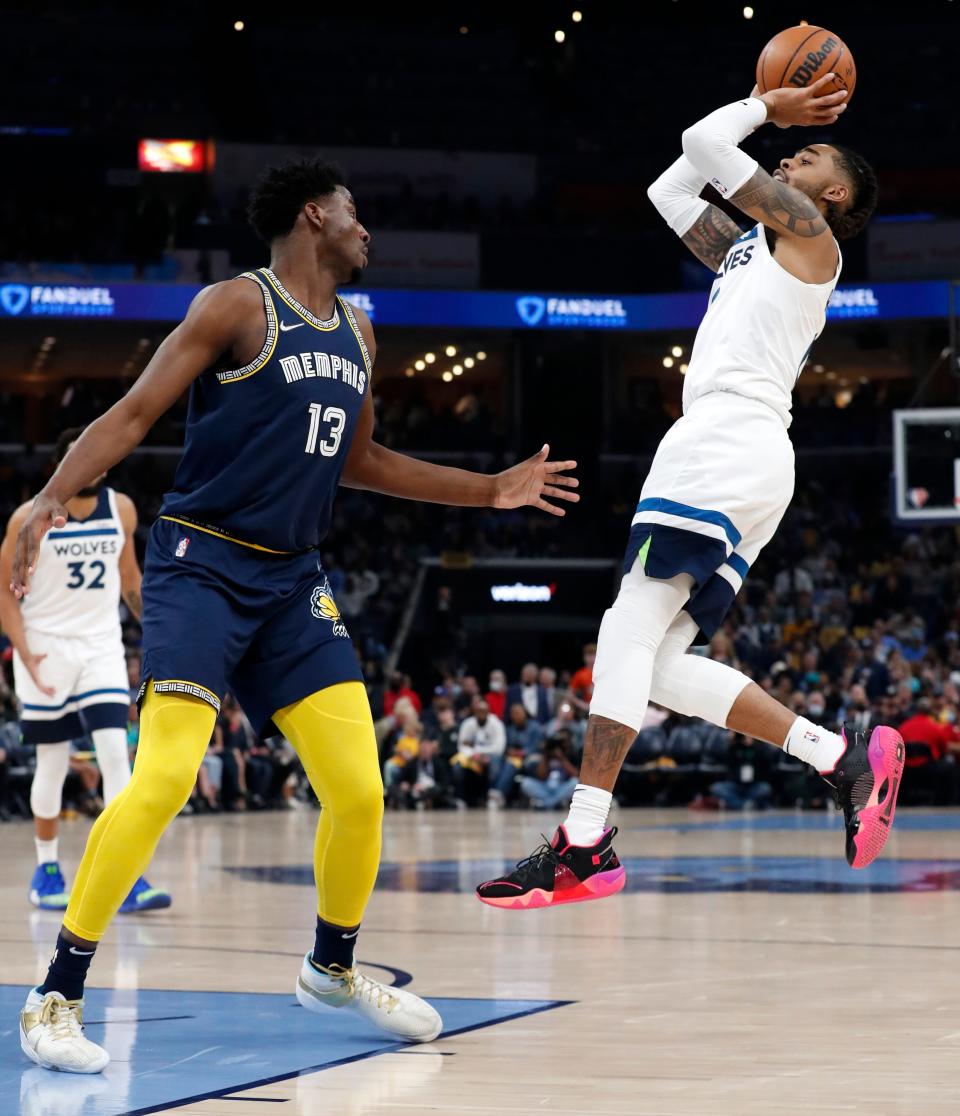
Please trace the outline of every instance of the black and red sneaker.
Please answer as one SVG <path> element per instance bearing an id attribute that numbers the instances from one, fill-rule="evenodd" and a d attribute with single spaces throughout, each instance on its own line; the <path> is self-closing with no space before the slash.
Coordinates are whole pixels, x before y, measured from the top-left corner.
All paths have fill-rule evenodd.
<path id="1" fill-rule="evenodd" d="M 616 827 L 607 828 L 598 842 L 590 847 L 570 844 L 564 826 L 559 826 L 551 842 L 542 845 L 526 858 L 520 861 L 511 873 L 477 886 L 477 896 L 484 903 L 505 909 L 528 909 L 603 898 L 624 889 L 626 874 L 612 847 L 612 840 L 617 831 Z"/>
<path id="2" fill-rule="evenodd" d="M 846 747 L 832 772 L 823 774 L 824 779 L 835 789 L 838 807 L 843 811 L 846 830 L 846 857 L 849 865 L 856 869 L 866 868 L 882 851 L 893 824 L 896 802 L 904 765 L 905 749 L 902 737 L 895 729 L 884 725 L 874 728 L 868 739 L 865 732 L 845 725 L 841 733 Z"/>

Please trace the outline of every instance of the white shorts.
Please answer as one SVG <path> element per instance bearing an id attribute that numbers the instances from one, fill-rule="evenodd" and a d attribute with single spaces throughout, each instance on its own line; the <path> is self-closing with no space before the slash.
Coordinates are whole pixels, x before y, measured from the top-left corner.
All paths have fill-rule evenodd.
<path id="1" fill-rule="evenodd" d="M 63 637 L 26 630 L 26 641 L 31 653 L 47 656 L 37 665 L 41 683 L 54 689 L 52 696 L 45 693 L 34 683 L 16 652 L 13 658 L 15 690 L 20 704 L 21 729 L 25 743 L 42 744 L 73 740 L 100 728 L 126 728 L 130 702 L 130 694 L 123 643 L 115 633 L 92 637 Z"/>
<path id="2" fill-rule="evenodd" d="M 791 500 L 794 488 L 794 451 L 782 419 L 767 404 L 727 392 L 713 392 L 698 399 L 661 441 L 647 478 L 632 523 L 623 572 L 631 570 L 639 556 L 646 576 L 665 580 L 685 571 L 693 577 L 694 583 L 687 609 L 701 629 L 696 642 L 707 642 L 723 620 L 756 557 L 773 536 Z"/>

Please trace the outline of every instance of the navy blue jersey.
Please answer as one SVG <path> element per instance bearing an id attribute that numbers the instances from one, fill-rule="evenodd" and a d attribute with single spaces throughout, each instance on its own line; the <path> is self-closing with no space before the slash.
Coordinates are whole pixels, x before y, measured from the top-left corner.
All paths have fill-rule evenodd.
<path id="1" fill-rule="evenodd" d="M 265 342 L 257 358 L 241 369 L 206 371 L 191 385 L 184 451 L 171 491 L 165 497 L 160 516 L 210 530 L 238 541 L 281 553 L 317 547 L 328 529 L 332 504 L 370 379 L 370 358 L 351 307 L 337 296 L 332 320 L 321 321 L 289 294 L 269 268 L 243 275 L 260 286 L 263 294 L 267 325 Z"/>

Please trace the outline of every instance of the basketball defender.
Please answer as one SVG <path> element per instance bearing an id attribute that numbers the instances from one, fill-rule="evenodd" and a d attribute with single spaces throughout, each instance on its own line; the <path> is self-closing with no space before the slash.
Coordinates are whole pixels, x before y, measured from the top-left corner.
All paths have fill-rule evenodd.
<path id="1" fill-rule="evenodd" d="M 683 133 L 683 155 L 650 187 L 649 196 L 674 231 L 716 275 L 684 383 L 684 413 L 659 446 L 633 520 L 619 595 L 602 621 L 581 777 L 567 819 L 552 839 L 505 877 L 479 885 L 478 896 L 489 905 L 519 909 L 604 897 L 624 887 L 624 871 L 611 847 L 614 830 L 605 827 L 615 781 L 650 701 L 773 744 L 811 764 L 834 788 L 846 822 L 846 859 L 855 868 L 865 867 L 879 854 L 890 831 L 903 764 L 903 740 L 892 728 L 877 727 L 869 737 L 847 726 L 839 736 L 790 712 L 742 674 L 721 663 L 686 653 L 693 642 L 707 642 L 721 623 L 752 564 L 773 535 L 793 495 L 794 455 L 788 433 L 792 389 L 825 322 L 827 304 L 841 271 L 838 241 L 859 233 L 874 209 L 878 189 L 872 170 L 860 156 L 842 147 L 818 143 L 804 147 L 769 175 L 737 145 L 768 119 L 781 126 L 832 124 L 844 110 L 845 93 L 823 95 L 832 73 L 807 89 L 778 89 L 720 108 Z M 721 211 L 698 197 L 707 181 L 757 223 L 746 234 Z"/>
<path id="2" fill-rule="evenodd" d="M 36 746 L 36 767 L 30 795 L 38 863 L 30 884 L 29 900 L 42 910 L 64 910 L 69 898 L 59 864 L 58 834 L 63 786 L 68 772 L 71 742 L 89 732 L 101 774 L 104 801 L 109 804 L 131 779 L 126 729 L 130 697 L 118 609 L 121 597 L 137 620 L 141 612 L 141 575 L 133 543 L 138 514 L 130 498 L 106 486 L 103 474 L 66 503 L 67 519 L 63 526 L 45 536 L 41 546 L 42 562 L 30 596 L 19 603 L 9 588 L 16 536 L 31 510 L 27 503 L 12 514 L 0 552 L 0 625 L 13 644 L 15 689 L 20 703 L 22 740 Z M 121 913 L 167 908 L 172 903 L 168 892 L 152 888 L 141 875 L 119 909 Z M 58 464 L 82 430 L 64 430 L 55 447 L 53 465 Z"/>
<path id="3" fill-rule="evenodd" d="M 337 287 L 363 273 L 370 239 L 338 169 L 315 159 L 268 170 L 249 204 L 253 227 L 271 246 L 271 264 L 200 292 L 182 324 L 167 338 L 130 392 L 83 433 L 34 502 L 19 535 L 11 580 L 15 595 L 27 593 L 45 531 L 64 529 L 68 500 L 136 446 L 154 423 L 189 387 L 190 399 L 183 458 L 148 543 L 143 584 L 143 672 L 140 739 L 132 781 L 94 824 L 46 980 L 29 994 L 19 1027 L 23 1052 L 44 1067 L 88 1073 L 102 1071 L 110 1056 L 82 1035 L 83 982 L 97 945 L 131 885 L 144 870 L 163 831 L 189 797 L 225 690 L 235 694 L 257 731 L 273 722 L 295 746 L 322 807 L 313 850 L 319 909 L 313 950 L 305 956 L 295 985 L 299 1003 L 313 1011 L 350 1007 L 399 1039 L 430 1042 L 443 1027 L 437 1011 L 414 994 L 372 981 L 354 965 L 354 945 L 379 866 L 383 794 L 374 728 L 357 658 L 318 557 L 337 485 L 459 506 L 534 507 L 563 516 L 551 499 L 576 501 L 574 462 L 547 462 L 548 448 L 495 477 L 434 465 L 390 451 L 373 441 L 372 371 L 376 345 L 368 316 L 337 296 Z"/>

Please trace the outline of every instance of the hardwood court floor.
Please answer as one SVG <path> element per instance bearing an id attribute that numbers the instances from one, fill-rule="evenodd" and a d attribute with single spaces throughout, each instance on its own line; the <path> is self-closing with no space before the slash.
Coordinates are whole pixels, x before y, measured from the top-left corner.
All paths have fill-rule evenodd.
<path id="1" fill-rule="evenodd" d="M 26 985 L 42 977 L 59 918 L 31 911 L 24 896 L 34 854 L 28 825 L 0 826 L 0 928 L 4 962 L 0 981 L 0 1113 L 28 1116 L 102 1116 L 174 1109 L 185 1116 L 271 1116 L 447 1113 L 484 1116 L 538 1113 L 601 1116 L 847 1116 L 955 1116 L 960 1109 L 960 812 L 901 811 L 883 860 L 862 874 L 845 865 L 838 819 L 825 814 L 695 815 L 682 811 L 621 811 L 616 847 L 629 868 L 628 891 L 613 899 L 554 910 L 511 913 L 484 908 L 471 895 L 473 885 L 531 848 L 558 816 L 515 811 L 387 815 L 382 878 L 361 933 L 358 956 L 437 1002 L 453 1035 L 426 1047 L 397 1048 L 343 1014 L 309 1015 L 294 1005 L 292 990 L 300 958 L 312 940 L 313 906 L 309 864 L 314 813 L 178 819 L 162 844 L 149 878 L 174 892 L 172 910 L 117 921 L 95 960 L 87 1013 L 92 1037 L 108 1046 L 115 1059 L 102 1078 L 52 1074 L 31 1067 L 17 1048 L 16 1015 Z M 72 874 L 86 825 L 64 825 L 64 861 Z"/>

